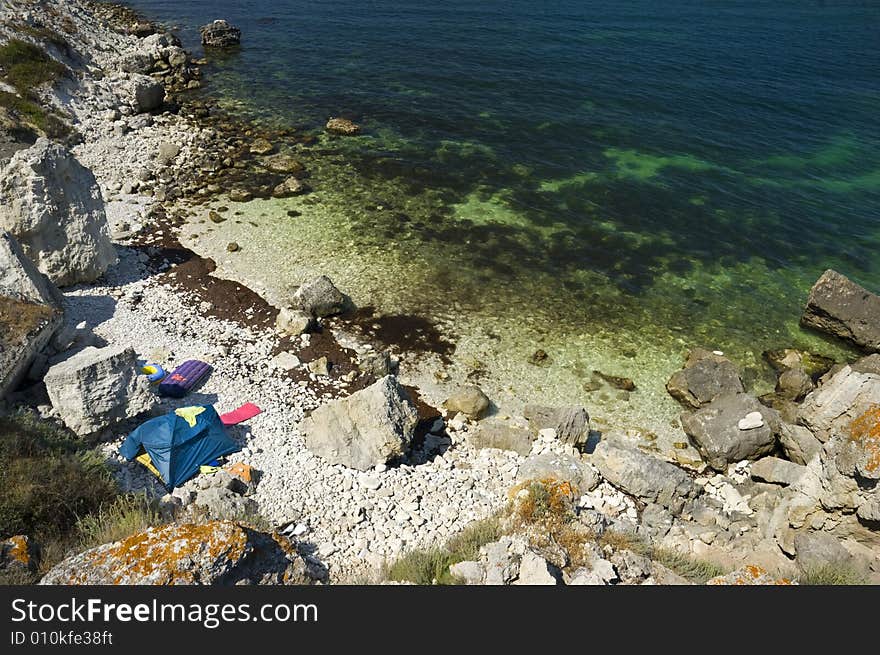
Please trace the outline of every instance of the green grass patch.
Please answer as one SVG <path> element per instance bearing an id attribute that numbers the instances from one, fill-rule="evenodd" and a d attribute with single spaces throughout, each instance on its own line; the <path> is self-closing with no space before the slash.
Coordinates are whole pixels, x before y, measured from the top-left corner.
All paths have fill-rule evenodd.
<path id="1" fill-rule="evenodd" d="M 616 550 L 627 549 L 646 557 L 660 564 L 693 583 L 702 584 L 715 577 L 725 574 L 729 571 L 714 563 L 681 553 L 672 549 L 660 546 L 655 546 L 634 534 L 608 530 L 599 539 L 599 545 L 610 545 Z"/>
<path id="2" fill-rule="evenodd" d="M 75 527 L 78 537 L 78 546 L 82 551 L 103 544 L 119 541 L 153 526 L 165 523 L 159 512 L 157 503 L 148 499 L 145 494 L 124 494 L 100 507 L 97 512 L 85 516 L 78 520 Z"/>
<path id="3" fill-rule="evenodd" d="M 17 39 L 12 39 L 0 48 L 0 67 L 5 73 L 5 80 L 19 91 L 22 96 L 30 96 L 35 88 L 45 83 L 55 83 L 66 71 L 65 66 L 51 57 L 41 48 L 31 43 Z"/>
<path id="4" fill-rule="evenodd" d="M 439 584 L 446 585 L 460 583 L 449 572 L 449 567 L 458 562 L 478 559 L 480 547 L 499 538 L 501 530 L 499 522 L 495 517 L 470 524 L 460 533 L 451 539 L 442 547 L 424 550 L 411 551 L 386 567 L 384 577 L 389 580 L 425 585 Z"/>
<path id="5" fill-rule="evenodd" d="M 0 90 L 0 107 L 4 108 L 15 119 L 22 123 L 43 133 L 50 138 L 65 138 L 70 132 L 70 127 L 54 114 L 47 111 L 37 103 L 25 98 L 20 97 L 14 94 Z"/>
<path id="6" fill-rule="evenodd" d="M 839 564 L 827 564 L 822 566 L 809 568 L 803 572 L 798 576 L 797 580 L 800 585 L 825 586 L 836 585 L 834 586 L 847 585 L 862 585 L 867 584 L 867 580 L 863 573 L 850 566 Z"/>
<path id="7" fill-rule="evenodd" d="M 0 536 L 27 534 L 41 543 L 66 539 L 79 518 L 96 511 L 116 497 L 117 487 L 105 465 L 101 455 L 68 433 L 27 415 L 0 417 Z"/>

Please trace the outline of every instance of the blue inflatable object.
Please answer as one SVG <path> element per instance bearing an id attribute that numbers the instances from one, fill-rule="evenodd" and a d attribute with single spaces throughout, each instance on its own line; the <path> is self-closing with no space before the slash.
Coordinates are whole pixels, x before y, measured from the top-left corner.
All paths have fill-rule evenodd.
<path id="1" fill-rule="evenodd" d="M 133 460 L 141 453 L 141 448 L 149 454 L 151 462 L 159 472 L 163 482 L 170 488 L 178 486 L 196 474 L 201 466 L 241 449 L 227 433 L 215 409 L 211 406 L 204 406 L 206 410 L 195 416 L 195 425 L 191 427 L 186 420 L 173 412 L 147 421 L 130 433 L 118 451 L 128 460 Z"/>

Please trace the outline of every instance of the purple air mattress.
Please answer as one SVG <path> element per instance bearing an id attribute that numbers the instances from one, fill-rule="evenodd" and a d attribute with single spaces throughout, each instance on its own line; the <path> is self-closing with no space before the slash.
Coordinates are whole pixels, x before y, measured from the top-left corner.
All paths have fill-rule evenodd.
<path id="1" fill-rule="evenodd" d="M 212 367 L 207 363 L 197 360 L 187 360 L 179 366 L 159 384 L 158 391 L 160 395 L 178 398 L 184 397 L 194 386 L 211 373 Z"/>

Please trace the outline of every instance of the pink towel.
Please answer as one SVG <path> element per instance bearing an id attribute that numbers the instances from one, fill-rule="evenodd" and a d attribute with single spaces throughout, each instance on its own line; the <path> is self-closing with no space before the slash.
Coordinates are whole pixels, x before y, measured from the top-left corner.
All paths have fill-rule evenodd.
<path id="1" fill-rule="evenodd" d="M 261 413 L 261 409 L 253 403 L 246 403 L 234 411 L 231 411 L 220 416 L 221 420 L 224 425 L 234 425 L 247 420 Z"/>

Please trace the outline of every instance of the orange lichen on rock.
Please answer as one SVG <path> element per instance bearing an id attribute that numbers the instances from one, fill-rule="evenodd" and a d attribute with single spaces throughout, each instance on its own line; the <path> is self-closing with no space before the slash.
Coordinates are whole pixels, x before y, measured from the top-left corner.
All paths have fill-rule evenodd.
<path id="1" fill-rule="evenodd" d="M 709 580 L 706 584 L 711 585 L 728 585 L 741 586 L 764 585 L 773 585 L 786 586 L 796 584 L 788 578 L 773 578 L 765 568 L 755 565 L 745 565 L 739 569 L 728 574 L 716 577 Z"/>
<path id="2" fill-rule="evenodd" d="M 866 474 L 880 475 L 880 405 L 873 405 L 860 416 L 853 420 L 850 426 L 850 438 L 858 447 L 862 454 L 859 468 Z"/>
<path id="3" fill-rule="evenodd" d="M 240 479 L 244 482 L 249 484 L 254 481 L 255 475 L 255 470 L 249 465 L 242 462 L 236 462 L 225 467 L 225 470 L 231 475 Z"/>

